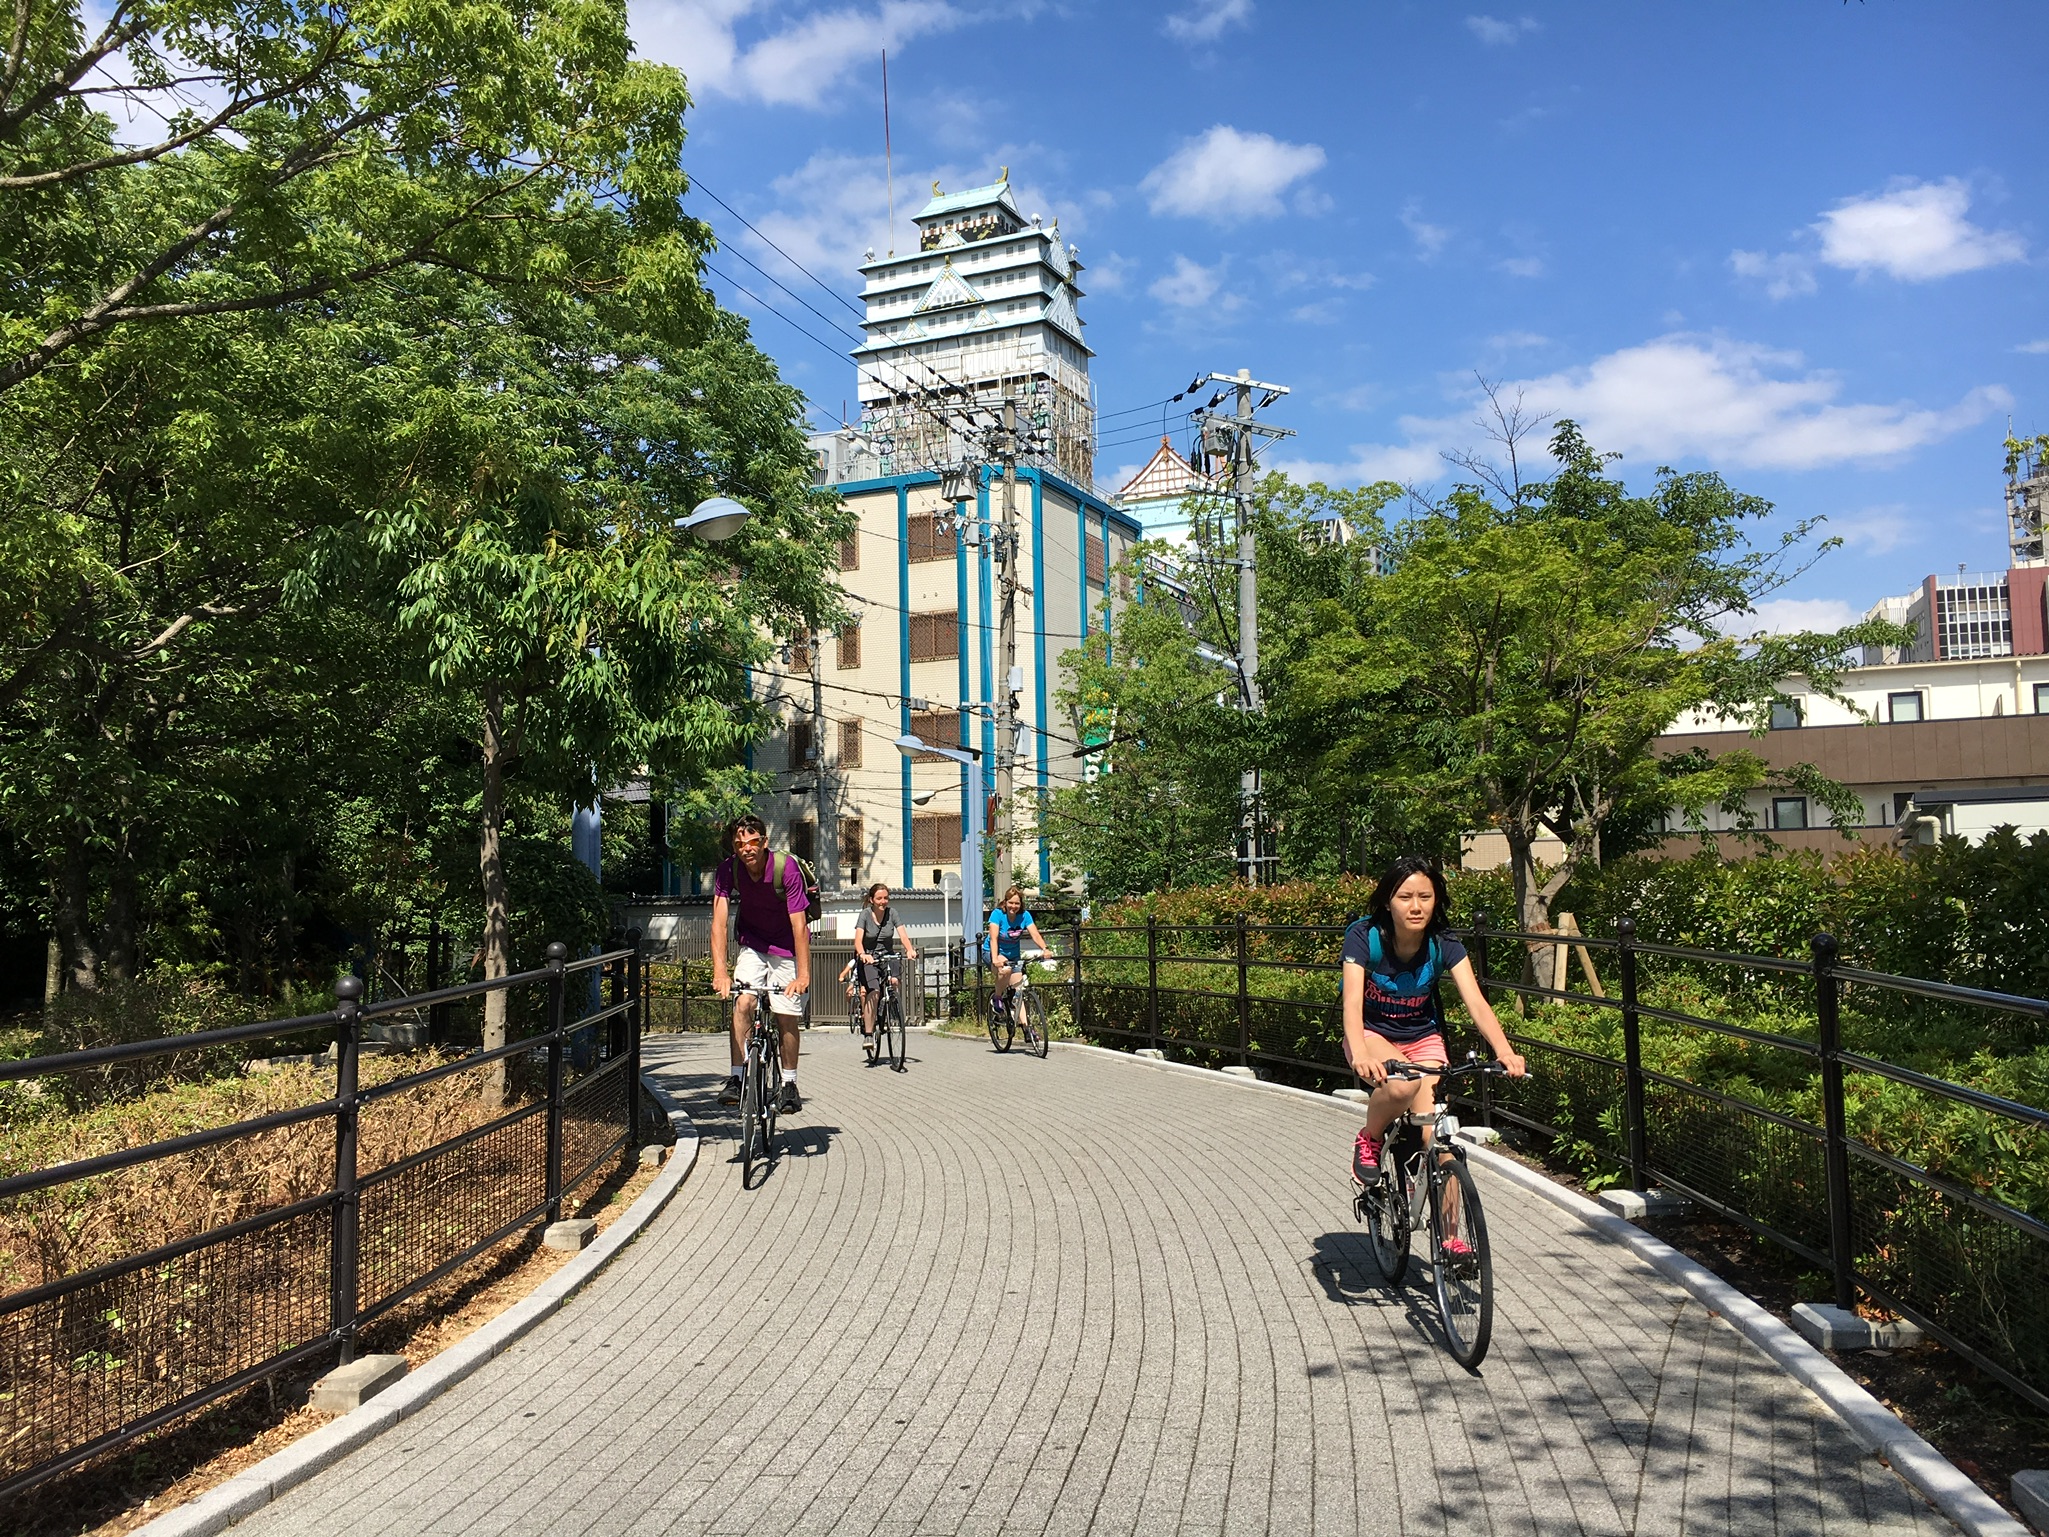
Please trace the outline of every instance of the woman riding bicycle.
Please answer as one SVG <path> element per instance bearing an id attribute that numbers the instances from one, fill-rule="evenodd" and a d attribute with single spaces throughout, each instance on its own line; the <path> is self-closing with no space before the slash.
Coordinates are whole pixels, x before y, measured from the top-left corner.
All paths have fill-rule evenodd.
<path id="1" fill-rule="evenodd" d="M 877 882 L 868 889 L 854 937 L 855 962 L 858 966 L 861 991 L 862 1033 L 872 1037 L 875 1027 L 877 1005 L 884 979 L 881 962 L 894 944 L 907 959 L 916 959 L 917 954 L 906 932 L 893 915 L 890 904 L 891 890 L 887 883 Z"/>
<path id="2" fill-rule="evenodd" d="M 1002 1003 L 1022 968 L 1021 950 L 1023 939 L 1028 936 L 1043 955 L 1051 951 L 1025 906 L 1024 892 L 1014 883 L 1006 891 L 997 909 L 989 915 L 988 928 L 996 981 L 995 1002 Z"/>
<path id="3" fill-rule="evenodd" d="M 1448 897 L 1443 877 L 1433 862 L 1417 856 L 1401 856 L 1387 869 L 1369 900 L 1369 912 L 1348 929 L 1343 946 L 1342 1001 L 1345 1056 L 1354 1073 L 1371 1088 L 1366 1125 L 1358 1132 L 1353 1174 L 1364 1185 L 1377 1178 L 1383 1138 L 1390 1124 L 1407 1111 L 1426 1116 L 1434 1107 L 1434 1078 L 1389 1079 L 1389 1061 L 1439 1066 L 1448 1064 L 1440 982 L 1449 973 L 1472 1022 L 1512 1078 L 1525 1075 L 1526 1063 L 1509 1042 L 1478 983 L 1466 949 L 1449 931 Z"/>

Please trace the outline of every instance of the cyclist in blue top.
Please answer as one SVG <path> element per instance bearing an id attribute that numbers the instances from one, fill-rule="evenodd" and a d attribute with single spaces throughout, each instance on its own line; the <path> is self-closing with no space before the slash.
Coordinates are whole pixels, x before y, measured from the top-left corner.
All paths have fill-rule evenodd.
<path id="1" fill-rule="evenodd" d="M 1022 941 L 1027 935 L 1043 954 L 1050 950 L 1025 905 L 1024 892 L 1014 883 L 1005 892 L 996 910 L 991 913 L 988 924 L 993 964 L 997 981 L 995 1001 L 1002 1004 L 1022 967 L 1021 953 Z"/>

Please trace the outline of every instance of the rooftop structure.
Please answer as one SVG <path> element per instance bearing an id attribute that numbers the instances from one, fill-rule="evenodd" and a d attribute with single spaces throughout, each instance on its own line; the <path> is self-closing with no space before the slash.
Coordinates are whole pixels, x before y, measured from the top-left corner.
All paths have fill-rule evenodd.
<path id="1" fill-rule="evenodd" d="M 1185 497 L 1220 494 L 1225 483 L 1199 470 L 1177 452 L 1165 434 L 1150 460 L 1117 491 L 1111 501 L 1139 522 L 1148 538 L 1184 539 L 1188 532 L 1188 518 L 1184 508 Z"/>
<path id="2" fill-rule="evenodd" d="M 908 254 L 869 255 L 863 263 L 866 341 L 852 353 L 858 369 L 859 423 L 851 432 L 860 439 L 820 467 L 830 476 L 903 475 L 982 457 L 982 438 L 1006 396 L 1014 397 L 1031 445 L 1022 463 L 1051 470 L 1073 486 L 1092 486 L 1095 410 L 1081 317 L 1078 249 L 1061 241 L 1057 218 L 1049 228 L 1019 212 L 1005 171 L 994 184 L 945 195 L 935 182 L 931 200 L 915 216 L 919 248 Z"/>

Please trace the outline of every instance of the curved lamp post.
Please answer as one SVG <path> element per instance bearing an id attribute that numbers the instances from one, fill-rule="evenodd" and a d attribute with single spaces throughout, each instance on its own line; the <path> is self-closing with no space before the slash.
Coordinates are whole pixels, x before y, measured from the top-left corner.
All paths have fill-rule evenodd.
<path id="1" fill-rule="evenodd" d="M 929 754 L 953 760 L 969 771 L 974 793 L 963 795 L 963 832 L 961 862 L 962 899 L 962 930 L 964 939 L 967 932 L 966 910 L 970 897 L 979 905 L 983 897 L 981 878 L 984 804 L 978 764 L 980 751 L 970 748 L 958 748 L 925 743 L 918 735 L 906 733 L 895 738 L 896 749 L 907 757 Z"/>

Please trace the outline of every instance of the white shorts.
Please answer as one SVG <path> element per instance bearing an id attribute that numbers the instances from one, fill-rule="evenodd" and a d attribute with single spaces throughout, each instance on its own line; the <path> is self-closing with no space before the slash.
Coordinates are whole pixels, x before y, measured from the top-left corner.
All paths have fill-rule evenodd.
<path id="1" fill-rule="evenodd" d="M 770 1005 L 772 1012 L 787 1016 L 800 1016 L 803 1012 L 803 999 L 787 997 L 782 989 L 796 979 L 796 966 L 794 958 L 769 955 L 744 946 L 739 951 L 733 975 L 736 991 L 753 992 L 765 982 L 770 989 Z"/>

